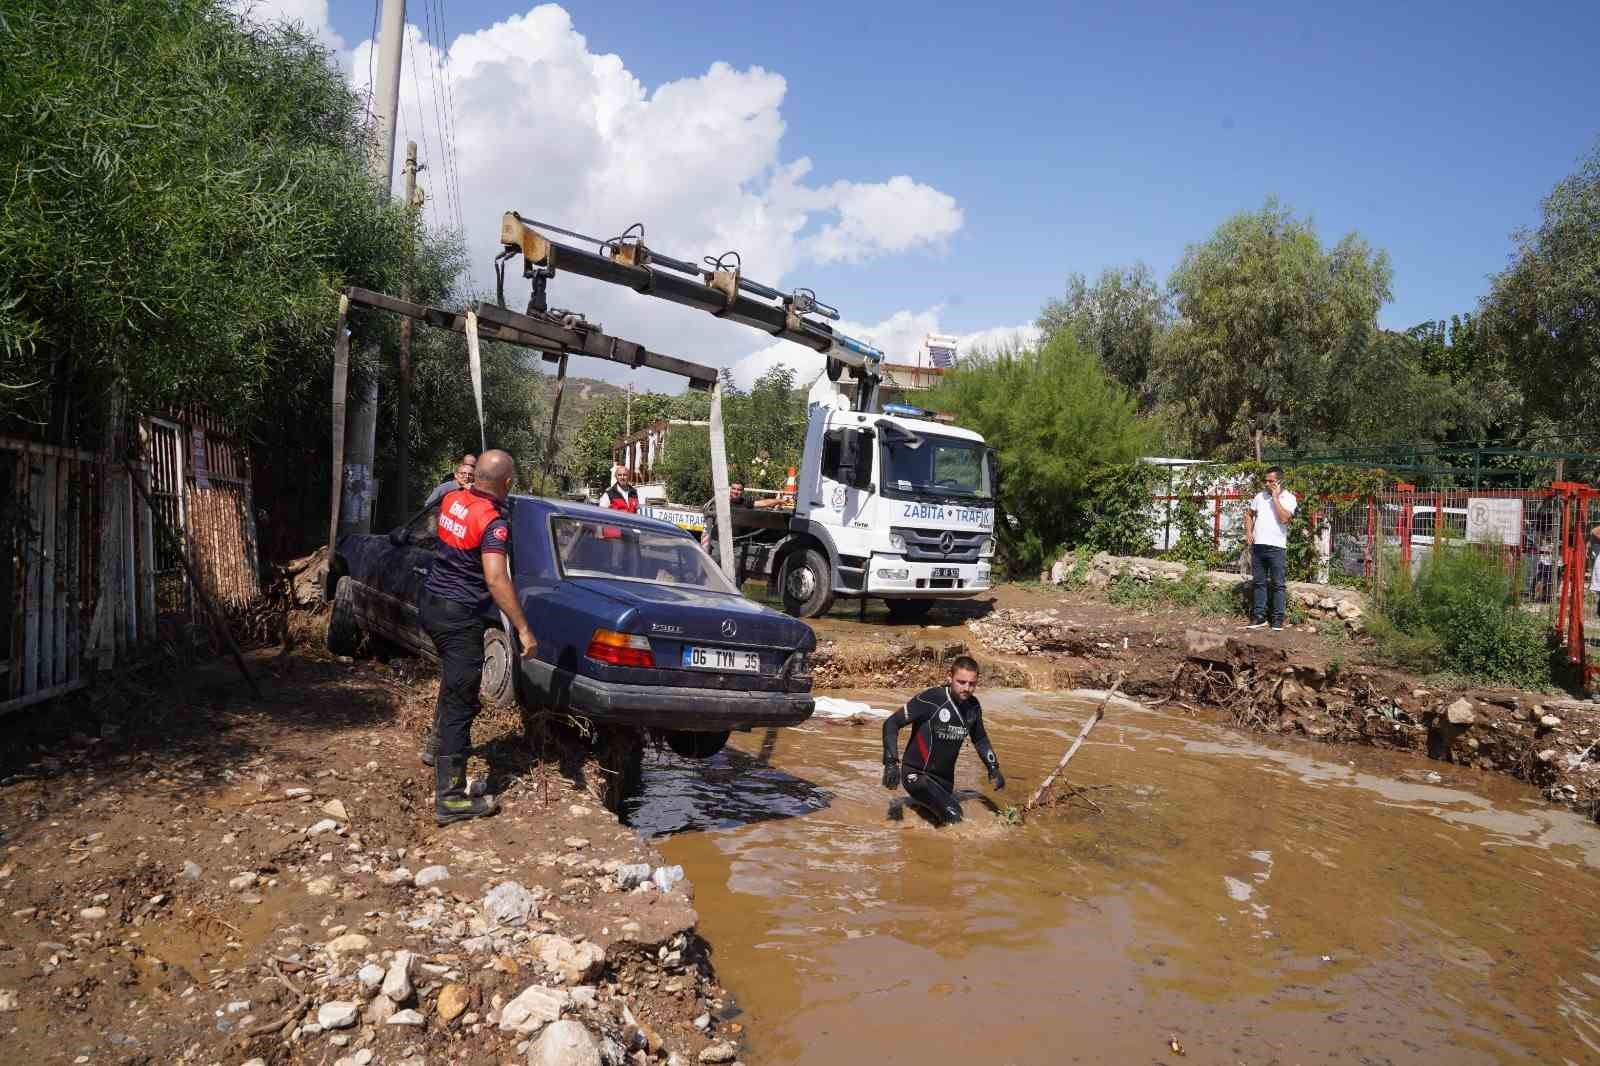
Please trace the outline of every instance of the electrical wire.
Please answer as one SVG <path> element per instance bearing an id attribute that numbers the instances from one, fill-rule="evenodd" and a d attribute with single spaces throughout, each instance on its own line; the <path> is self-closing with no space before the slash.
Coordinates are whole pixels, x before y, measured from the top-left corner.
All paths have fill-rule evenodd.
<path id="1" fill-rule="evenodd" d="M 435 57 L 439 62 L 444 100 L 444 111 L 447 134 L 452 196 L 458 227 L 465 232 L 465 221 L 460 176 L 458 139 L 452 76 L 447 59 L 448 34 L 443 0 L 433 0 L 437 10 L 436 20 L 440 41 Z"/>
<path id="2" fill-rule="evenodd" d="M 373 116 L 372 111 L 372 102 L 375 91 L 374 78 L 374 65 L 375 57 L 378 46 L 377 33 L 382 0 L 374 0 L 373 17 L 371 31 L 369 37 L 369 67 L 368 88 L 365 112 L 365 124 L 370 125 Z"/>

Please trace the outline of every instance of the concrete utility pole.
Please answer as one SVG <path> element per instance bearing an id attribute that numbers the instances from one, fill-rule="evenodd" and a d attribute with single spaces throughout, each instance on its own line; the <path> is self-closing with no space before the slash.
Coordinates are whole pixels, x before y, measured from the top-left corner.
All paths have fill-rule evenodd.
<path id="1" fill-rule="evenodd" d="M 339 534 L 370 532 L 378 484 L 373 476 L 378 402 L 377 382 L 374 376 L 361 396 L 352 404 L 345 439 L 342 495 L 339 522 Z M 372 100 L 375 122 L 375 148 L 371 161 L 373 177 L 387 190 L 392 188 L 395 130 L 405 26 L 405 0 L 384 0 Z"/>
<path id="2" fill-rule="evenodd" d="M 410 355 L 414 321 L 409 317 L 401 317 L 398 362 L 397 437 L 397 502 L 393 509 L 397 516 L 397 523 L 406 520 L 412 497 L 409 475 L 409 444 L 410 402 L 412 379 Z M 407 268 L 402 280 L 401 298 L 408 302 L 412 299 L 416 211 L 421 207 L 421 197 L 416 186 L 417 160 L 417 144 L 408 141 L 404 168 L 405 203 L 408 221 L 408 239 L 413 243 L 408 247 Z"/>

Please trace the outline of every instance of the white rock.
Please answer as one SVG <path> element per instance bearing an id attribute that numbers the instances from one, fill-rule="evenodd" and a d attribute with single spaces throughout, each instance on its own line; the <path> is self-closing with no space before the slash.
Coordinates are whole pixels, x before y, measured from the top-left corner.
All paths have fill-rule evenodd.
<path id="1" fill-rule="evenodd" d="M 424 868 L 416 873 L 414 881 L 417 887 L 424 887 L 446 879 L 450 877 L 449 869 L 445 866 L 435 865 Z"/>
<path id="2" fill-rule="evenodd" d="M 645 863 L 621 865 L 614 874 L 619 888 L 625 891 L 630 890 L 647 880 L 651 877 L 651 867 Z"/>
<path id="3" fill-rule="evenodd" d="M 1558 754 L 1557 749 L 1543 749 L 1537 753 L 1537 759 L 1543 763 L 1549 763 L 1554 761 Z"/>
<path id="4" fill-rule="evenodd" d="M 0 1012 L 14 1012 L 20 1010 L 19 1005 L 18 992 L 13 989 L 0 989 Z"/>
<path id="5" fill-rule="evenodd" d="M 254 1058 L 243 1063 L 242 1066 L 267 1066 L 266 1060 L 261 1058 Z"/>
<path id="6" fill-rule="evenodd" d="M 365 1016 L 367 1024 L 375 1026 L 384 1024 L 396 1013 L 397 1008 L 393 1001 L 382 995 L 378 995 L 373 998 L 367 1009 Z"/>
<path id="7" fill-rule="evenodd" d="M 1450 724 L 1456 725 L 1467 726 L 1474 724 L 1476 720 L 1472 702 L 1464 698 L 1460 698 L 1449 705 L 1446 710 L 1447 718 Z"/>
<path id="8" fill-rule="evenodd" d="M 652 875 L 651 879 L 662 892 L 670 892 L 675 885 L 684 879 L 685 873 L 681 865 L 658 867 Z"/>
<path id="9" fill-rule="evenodd" d="M 310 795 L 310 789 L 301 787 L 289 788 L 285 790 L 285 796 L 289 798 L 298 798 Z"/>
<path id="10" fill-rule="evenodd" d="M 709 1028 L 711 1021 L 710 1013 L 703 1013 L 693 1020 L 693 1025 L 698 1029 L 703 1031 Z"/>
<path id="11" fill-rule="evenodd" d="M 507 881 L 495 886 L 486 893 L 483 900 L 483 909 L 488 918 L 500 925 L 517 926 L 537 917 L 538 897 L 516 881 Z"/>
<path id="12" fill-rule="evenodd" d="M 528 1049 L 527 1060 L 530 1066 L 603 1066 L 599 1046 L 584 1024 L 571 1019 L 555 1022 L 547 1027 L 537 1041 Z"/>
<path id="13" fill-rule="evenodd" d="M 1553 715 L 1546 715 L 1541 717 L 1539 724 L 1543 727 L 1549 729 L 1560 727 L 1562 724 L 1562 719 Z"/>
<path id="14" fill-rule="evenodd" d="M 563 841 L 566 847 L 576 850 L 581 850 L 588 847 L 591 842 L 587 839 L 582 837 L 570 836 Z"/>
<path id="15" fill-rule="evenodd" d="M 356 1024 L 360 1011 L 360 1005 L 346 1001 L 334 1001 L 322 1005 L 317 1011 L 317 1024 L 324 1030 L 349 1028 Z"/>
<path id="16" fill-rule="evenodd" d="M 242 891 L 255 885 L 258 879 L 257 875 L 253 871 L 240 874 L 229 881 L 229 888 L 235 891 Z"/>
<path id="17" fill-rule="evenodd" d="M 343 803 L 338 799 L 333 799 L 322 805 L 321 812 L 340 822 L 349 822 L 349 816 Z"/>
<path id="18" fill-rule="evenodd" d="M 181 876 L 185 879 L 190 880 L 198 880 L 202 875 L 202 868 L 196 863 L 191 860 L 187 860 L 183 863 Z"/>
<path id="19" fill-rule="evenodd" d="M 545 1026 L 559 1019 L 570 1002 L 568 993 L 562 989 L 554 989 L 534 984 L 526 989 L 501 1009 L 498 1026 L 500 1030 L 526 1036 L 537 1032 Z"/>
<path id="20" fill-rule="evenodd" d="M 79 917 L 85 920 L 95 921 L 103 919 L 107 916 L 107 909 L 99 906 L 95 906 L 81 909 L 79 912 Z"/>
<path id="21" fill-rule="evenodd" d="M 334 1066 L 369 1066 L 374 1057 L 374 1052 L 369 1048 L 364 1048 L 351 1055 L 341 1057 L 335 1061 Z"/>
<path id="22" fill-rule="evenodd" d="M 399 1010 L 391 1015 L 385 1023 L 387 1025 L 400 1025 L 418 1027 L 425 1025 L 425 1018 L 421 1013 L 413 1009 Z"/>
<path id="23" fill-rule="evenodd" d="M 402 885 L 412 883 L 414 874 L 407 867 L 399 867 L 395 869 L 381 872 L 377 875 L 380 882 L 385 885 Z"/>
<path id="24" fill-rule="evenodd" d="M 699 1062 L 709 1064 L 720 1064 L 733 1062 L 737 1057 L 737 1049 L 733 1044 L 726 1042 L 710 1045 L 699 1053 Z"/>
<path id="25" fill-rule="evenodd" d="M 347 955 L 361 954 L 366 952 L 371 944 L 368 937 L 359 933 L 347 933 L 332 940 L 326 945 L 325 950 L 330 956 L 337 958 Z"/>
<path id="26" fill-rule="evenodd" d="M 396 951 L 383 981 L 382 991 L 385 996 L 397 1003 L 405 1002 L 411 996 L 414 990 L 411 975 L 415 959 L 411 951 Z"/>
<path id="27" fill-rule="evenodd" d="M 335 889 L 335 883 L 332 877 L 324 876 L 313 879 L 306 884 L 306 891 L 312 896 L 324 896 L 332 894 Z"/>
<path id="28" fill-rule="evenodd" d="M 603 969 L 605 961 L 605 953 L 599 946 L 591 942 L 576 943 L 558 935 L 546 934 L 534 938 L 533 949 L 547 966 L 561 975 L 568 985 L 578 985 L 597 977 Z"/>
<path id="29" fill-rule="evenodd" d="M 307 836 L 314 837 L 329 832 L 333 832 L 339 828 L 339 823 L 333 819 L 329 818 L 316 822 L 304 831 Z"/>
<path id="30" fill-rule="evenodd" d="M 358 981 L 363 992 L 369 996 L 375 994 L 381 987 L 385 979 L 385 970 L 376 964 L 368 963 L 360 968 L 357 974 Z"/>

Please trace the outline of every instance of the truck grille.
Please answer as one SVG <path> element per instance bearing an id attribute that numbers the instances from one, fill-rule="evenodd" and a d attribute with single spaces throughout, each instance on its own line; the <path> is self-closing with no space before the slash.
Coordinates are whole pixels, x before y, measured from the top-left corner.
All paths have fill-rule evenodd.
<path id="1" fill-rule="evenodd" d="M 903 538 L 906 544 L 904 556 L 908 561 L 958 562 L 976 562 L 987 533 L 966 531 L 891 527 L 891 532 Z"/>

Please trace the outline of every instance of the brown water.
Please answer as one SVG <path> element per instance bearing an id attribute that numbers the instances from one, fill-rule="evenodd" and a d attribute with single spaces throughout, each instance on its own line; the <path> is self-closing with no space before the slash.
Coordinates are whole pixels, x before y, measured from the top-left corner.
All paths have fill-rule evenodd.
<path id="1" fill-rule="evenodd" d="M 631 820 L 689 873 L 719 975 L 745 1011 L 753 1063 L 1179 1063 L 1167 1042 L 1175 1036 L 1193 1064 L 1579 1063 L 1600 1061 L 1600 827 L 1552 807 L 1518 784 L 1421 760 L 1327 747 L 1275 747 L 1171 715 L 1116 703 L 1068 769 L 1073 784 L 1096 787 L 1075 802 L 1011 827 L 973 795 L 964 826 L 936 831 L 914 814 L 892 822 L 879 778 L 880 726 L 825 723 L 740 738 L 706 766 L 653 755 Z M 1088 711 L 1084 702 L 1023 692 L 984 693 L 988 728 L 1012 785 L 995 798 L 1018 805 L 1060 755 Z M 964 753 L 957 786 L 979 792 L 976 757 Z M 883 708 L 896 703 L 893 693 L 852 693 Z"/>

